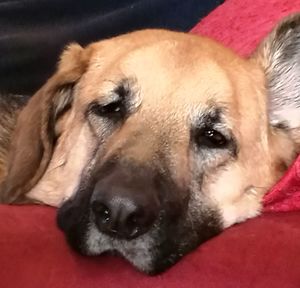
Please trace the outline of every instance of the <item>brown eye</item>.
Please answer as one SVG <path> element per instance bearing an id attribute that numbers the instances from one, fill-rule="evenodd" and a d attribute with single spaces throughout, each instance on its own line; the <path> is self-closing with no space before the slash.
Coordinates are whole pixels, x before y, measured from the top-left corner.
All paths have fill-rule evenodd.
<path id="1" fill-rule="evenodd" d="M 228 142 L 225 136 L 223 135 L 219 132 L 213 129 L 209 128 L 203 128 L 197 133 L 196 137 L 196 141 L 198 145 L 198 146 L 202 147 L 213 148 L 224 148 L 227 146 Z"/>
<path id="2" fill-rule="evenodd" d="M 126 110 L 124 106 L 123 101 L 119 100 L 103 105 L 94 103 L 91 108 L 91 111 L 98 116 L 108 118 L 113 120 L 117 120 L 123 118 L 124 118 Z"/>

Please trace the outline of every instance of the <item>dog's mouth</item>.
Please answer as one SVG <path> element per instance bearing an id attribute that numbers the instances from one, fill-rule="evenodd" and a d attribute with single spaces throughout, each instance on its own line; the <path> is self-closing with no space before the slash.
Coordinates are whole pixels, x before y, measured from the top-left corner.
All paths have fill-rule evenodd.
<path id="1" fill-rule="evenodd" d="M 85 255 L 99 255 L 105 253 L 120 255 L 128 261 L 139 270 L 150 275 L 154 275 L 162 272 L 169 268 L 189 252 L 193 250 L 205 241 L 220 233 L 222 229 L 222 224 L 220 214 L 217 210 L 201 203 L 195 201 L 194 196 L 189 201 L 188 207 L 185 212 L 175 219 L 174 217 L 169 218 L 167 212 L 162 209 L 156 220 L 147 232 L 133 239 L 123 239 L 109 235 L 100 231 L 94 220 L 93 213 L 88 203 L 87 199 L 80 201 L 80 205 L 76 205 L 71 201 L 65 202 L 58 212 L 58 225 L 65 233 L 68 243 L 78 252 Z"/>

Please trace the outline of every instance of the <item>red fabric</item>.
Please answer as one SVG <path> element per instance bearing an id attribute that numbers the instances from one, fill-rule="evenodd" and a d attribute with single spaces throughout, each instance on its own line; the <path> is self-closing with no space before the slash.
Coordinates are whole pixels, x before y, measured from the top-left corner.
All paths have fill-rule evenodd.
<path id="1" fill-rule="evenodd" d="M 205 243 L 192 253 L 183 258 L 180 262 L 165 273 L 155 277 L 146 276 L 138 272 L 127 262 L 117 257 L 103 256 L 93 258 L 83 257 L 71 251 L 66 244 L 62 234 L 55 226 L 55 209 L 43 207 L 10 207 L 2 205 L 0 211 L 0 287 L 45 288 L 88 288 L 101 287 L 110 288 L 123 287 L 190 288 L 194 287 L 217 288 L 237 287 L 250 288 L 254 287 L 291 288 L 300 288 L 300 212 L 274 213 L 265 213 L 264 215 L 228 229 L 219 236 Z M 214 37 L 242 54 L 248 54 L 256 44 L 273 26 L 276 20 L 292 11 L 300 10 L 300 0 L 228 0 L 193 29 L 193 33 L 201 33 Z M 300 181 L 299 172 L 300 158 L 264 199 L 265 209 L 278 211 L 285 207 L 299 209 L 297 201 L 288 199 L 285 195 L 296 195 L 299 200 Z"/>
<path id="2" fill-rule="evenodd" d="M 219 41 L 230 47 L 242 55 L 246 55 L 250 53 L 264 36 L 274 27 L 275 23 L 284 17 L 292 13 L 300 10 L 300 0 L 228 0 L 212 12 L 196 26 L 192 30 L 193 33 L 206 35 Z"/>
<path id="3" fill-rule="evenodd" d="M 300 211 L 300 157 L 299 155 L 294 163 L 287 172 L 277 184 L 271 189 L 269 193 L 265 195 L 264 200 L 264 211 L 267 212 L 271 211 L 275 212 Z"/>
<path id="4" fill-rule="evenodd" d="M 187 256 L 165 273 L 158 276 L 147 276 L 137 271 L 129 264 L 118 257 L 102 256 L 91 258 L 80 256 L 70 250 L 66 244 L 63 235 L 55 226 L 55 209 L 42 207 L 16 207 L 0 206 L 0 229 L 1 233 L 0 242 L 0 285 L 4 288 L 16 287 L 29 288 L 94 288 L 98 287 L 111 288 L 140 288 L 193 288 L 197 287 L 214 288 L 240 287 L 247 288 L 293 288 L 300 288 L 300 269 L 299 265 L 300 255 L 300 212 L 278 213 L 269 213 L 228 229 L 219 236 L 212 239 Z"/>

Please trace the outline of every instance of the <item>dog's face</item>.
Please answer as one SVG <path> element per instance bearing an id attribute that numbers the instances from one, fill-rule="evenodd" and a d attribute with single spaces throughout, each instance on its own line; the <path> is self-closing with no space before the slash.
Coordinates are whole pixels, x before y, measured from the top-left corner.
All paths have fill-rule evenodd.
<path id="1" fill-rule="evenodd" d="M 266 191 L 282 174 L 294 158 L 298 148 L 297 133 L 300 117 L 295 116 L 297 108 L 284 91 L 285 87 L 291 87 L 289 81 L 299 82 L 299 76 L 287 66 L 299 66 L 298 59 L 291 64 L 285 53 L 294 42 L 282 41 L 299 36 L 298 16 L 287 20 L 266 39 L 253 57 L 245 60 L 211 40 L 187 34 L 157 30 L 141 31 L 93 44 L 84 49 L 74 43 L 64 52 L 57 72 L 21 112 L 13 139 L 9 167 L 1 192 L 10 202 L 22 202 L 25 198 L 60 207 L 57 221 L 73 247 L 86 255 L 94 255 L 109 251 L 119 253 L 139 269 L 148 273 L 155 273 L 165 270 L 188 252 L 229 226 L 259 214 L 262 197 Z"/>

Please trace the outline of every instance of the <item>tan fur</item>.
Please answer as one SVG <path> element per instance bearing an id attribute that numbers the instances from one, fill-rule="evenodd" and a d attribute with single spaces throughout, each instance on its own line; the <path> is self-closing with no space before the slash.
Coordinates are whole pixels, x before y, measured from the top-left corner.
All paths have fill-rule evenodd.
<path id="1" fill-rule="evenodd" d="M 138 95 L 134 105 L 136 112 L 127 120 L 125 126 L 108 135 L 97 154 L 104 161 L 117 153 L 125 162 L 133 159 L 137 163 L 157 166 L 161 159 L 153 157 L 157 151 L 163 151 L 168 157 L 172 177 L 182 186 L 191 181 L 198 164 L 191 157 L 188 152 L 190 141 L 189 131 L 190 125 L 199 113 L 214 103 L 226 106 L 226 125 L 235 133 L 239 147 L 239 154 L 237 160 L 232 160 L 228 154 L 222 153 L 206 164 L 203 186 L 210 199 L 221 207 L 225 227 L 258 214 L 260 210 L 262 196 L 277 180 L 283 174 L 282 167 L 287 167 L 295 156 L 296 146 L 292 138 L 270 126 L 268 121 L 264 71 L 260 61 L 261 53 L 251 59 L 242 59 L 230 50 L 207 38 L 180 33 L 158 30 L 145 30 L 94 43 L 84 49 L 76 44 L 69 46 L 63 54 L 56 74 L 32 98 L 19 117 L 18 124 L 14 133 L 8 164 L 8 176 L 2 185 L 3 202 L 18 203 L 25 201 L 38 201 L 49 205 L 58 206 L 73 194 L 78 187 L 81 173 L 83 168 L 93 164 L 93 153 L 100 145 L 96 137 L 97 133 L 106 133 L 105 128 L 99 132 L 97 124 L 87 123 L 86 114 L 87 106 L 93 101 L 109 101 L 109 94 L 114 84 L 125 77 L 132 78 L 137 84 Z M 55 147 L 50 143 L 47 130 L 49 110 L 54 104 L 59 107 L 59 91 L 67 84 L 73 84 L 73 106 L 57 120 L 55 132 L 57 139 Z"/>

